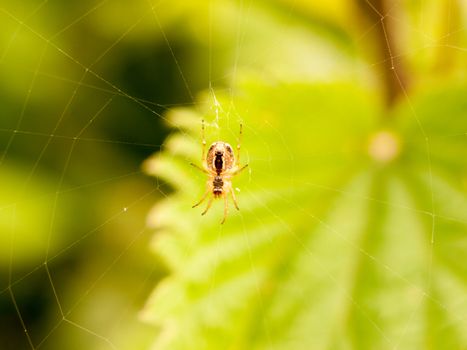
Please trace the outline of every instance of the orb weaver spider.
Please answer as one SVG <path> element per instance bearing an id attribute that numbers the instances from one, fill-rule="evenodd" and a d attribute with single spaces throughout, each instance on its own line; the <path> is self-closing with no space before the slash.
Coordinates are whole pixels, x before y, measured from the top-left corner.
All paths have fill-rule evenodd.
<path id="1" fill-rule="evenodd" d="M 228 212 L 228 195 L 230 194 L 236 209 L 239 210 L 235 194 L 232 187 L 231 178 L 238 174 L 246 168 L 248 164 L 240 167 L 240 152 L 242 132 L 242 124 L 240 124 L 240 129 L 237 147 L 237 157 L 235 157 L 232 147 L 228 143 L 221 141 L 217 141 L 212 144 L 206 155 L 205 125 L 202 119 L 202 144 L 201 167 L 195 164 L 189 163 L 199 170 L 208 175 L 208 179 L 206 185 L 206 191 L 198 202 L 192 206 L 194 208 L 198 206 L 211 194 L 205 210 L 200 215 L 204 215 L 208 212 L 215 198 L 224 198 L 224 216 L 221 225 L 225 222 Z"/>

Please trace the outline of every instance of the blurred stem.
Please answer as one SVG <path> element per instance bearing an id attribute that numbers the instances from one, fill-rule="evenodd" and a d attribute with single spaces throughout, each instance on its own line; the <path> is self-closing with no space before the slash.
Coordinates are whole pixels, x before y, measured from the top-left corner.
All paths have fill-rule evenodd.
<path id="1" fill-rule="evenodd" d="M 440 43 L 438 47 L 436 64 L 434 68 L 436 72 L 443 74 L 448 73 L 455 66 L 454 62 L 457 51 L 453 50 L 452 46 L 457 44 L 460 32 L 459 28 L 461 28 L 461 17 L 462 9 L 459 1 L 453 0 L 446 0 L 443 4 L 442 13 L 440 14 L 442 23 L 441 24 Z"/>
<path id="2" fill-rule="evenodd" d="M 383 82 L 385 92 L 386 107 L 391 108 L 399 98 L 404 95 L 408 88 L 409 78 L 402 61 L 397 41 L 396 23 L 393 18 L 399 18 L 393 13 L 398 9 L 394 5 L 392 0 L 356 0 L 364 18 L 371 24 L 379 23 L 374 30 L 376 38 L 375 43 L 377 46 L 377 52 L 378 56 L 382 62 Z"/>

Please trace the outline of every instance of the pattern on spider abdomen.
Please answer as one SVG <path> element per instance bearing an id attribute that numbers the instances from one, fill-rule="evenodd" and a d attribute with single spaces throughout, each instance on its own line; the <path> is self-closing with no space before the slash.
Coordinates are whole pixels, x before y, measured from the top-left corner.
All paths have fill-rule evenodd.
<path id="1" fill-rule="evenodd" d="M 223 168 L 223 164 L 222 153 L 218 152 L 215 156 L 215 160 L 214 162 L 216 171 L 218 175 L 222 172 Z"/>
<path id="2" fill-rule="evenodd" d="M 215 197 L 221 196 L 223 192 L 223 187 L 224 183 L 221 176 L 216 176 L 213 181 L 213 193 Z"/>
<path id="3" fill-rule="evenodd" d="M 232 148 L 229 144 L 221 141 L 217 141 L 212 144 L 209 149 L 207 153 L 206 160 L 206 164 L 208 169 L 219 175 L 230 169 L 232 169 L 235 164 L 235 159 Z"/>

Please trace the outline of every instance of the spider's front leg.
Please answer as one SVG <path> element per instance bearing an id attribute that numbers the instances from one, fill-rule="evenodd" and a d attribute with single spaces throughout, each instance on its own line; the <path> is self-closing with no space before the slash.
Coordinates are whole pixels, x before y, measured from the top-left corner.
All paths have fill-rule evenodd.
<path id="1" fill-rule="evenodd" d="M 231 194 L 234 205 L 237 210 L 240 210 L 238 205 L 236 197 L 233 189 L 231 185 L 230 186 L 230 194 Z"/>
<path id="2" fill-rule="evenodd" d="M 228 195 L 227 191 L 225 191 L 223 192 L 224 202 L 224 212 L 223 221 L 222 219 L 221 224 L 224 224 L 226 220 L 228 213 L 228 200 L 227 195 Z"/>
<path id="3" fill-rule="evenodd" d="M 201 215 L 205 215 L 210 208 L 213 202 L 214 196 L 211 196 L 209 200 L 205 210 L 201 213 Z"/>
<path id="4" fill-rule="evenodd" d="M 210 193 L 210 189 L 208 185 L 207 188 L 205 192 L 201 198 L 197 203 L 192 206 L 192 208 L 194 208 L 200 205 L 207 197 Z"/>

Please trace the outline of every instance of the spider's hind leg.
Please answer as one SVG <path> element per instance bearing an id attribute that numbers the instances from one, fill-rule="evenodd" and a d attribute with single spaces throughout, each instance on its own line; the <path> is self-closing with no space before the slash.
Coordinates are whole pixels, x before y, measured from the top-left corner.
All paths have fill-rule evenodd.
<path id="1" fill-rule="evenodd" d="M 190 165 L 197 169 L 206 174 L 209 174 L 209 171 L 193 163 L 190 163 Z"/>
<path id="2" fill-rule="evenodd" d="M 239 168 L 232 173 L 232 176 L 234 176 L 238 174 L 244 170 L 244 169 L 248 167 L 249 164 L 245 164 L 245 165 L 240 168 Z"/>
<path id="3" fill-rule="evenodd" d="M 237 153 L 236 166 L 238 167 L 240 163 L 240 154 L 241 146 L 243 131 L 243 126 L 244 125 L 240 124 L 239 137 L 238 136 L 237 149 Z"/>
<path id="4" fill-rule="evenodd" d="M 205 122 L 203 118 L 202 123 L 202 131 L 201 135 L 202 147 L 202 152 L 201 159 L 203 165 L 205 161 L 206 146 L 205 129 Z"/>

